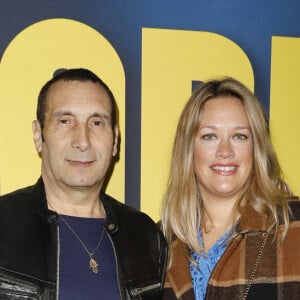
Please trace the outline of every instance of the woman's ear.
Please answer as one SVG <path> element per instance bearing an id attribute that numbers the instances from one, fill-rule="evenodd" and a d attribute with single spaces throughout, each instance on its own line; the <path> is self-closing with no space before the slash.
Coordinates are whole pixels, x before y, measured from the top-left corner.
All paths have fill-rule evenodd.
<path id="1" fill-rule="evenodd" d="M 38 153 L 41 153 L 42 149 L 42 141 L 43 143 L 42 132 L 41 127 L 39 121 L 35 120 L 32 123 L 33 141 L 34 139 L 35 148 Z"/>

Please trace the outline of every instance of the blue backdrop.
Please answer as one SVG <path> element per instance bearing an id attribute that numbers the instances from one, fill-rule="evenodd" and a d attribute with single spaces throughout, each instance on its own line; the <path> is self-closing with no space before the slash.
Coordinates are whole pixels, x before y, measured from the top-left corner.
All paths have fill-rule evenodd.
<path id="1" fill-rule="evenodd" d="M 0 58 L 13 38 L 25 28 L 39 21 L 51 18 L 62 18 L 73 19 L 85 23 L 100 32 L 114 47 L 118 53 L 124 65 L 126 78 L 126 141 L 125 157 L 126 165 L 125 173 L 126 183 L 125 198 L 127 203 L 139 208 L 140 191 L 137 184 L 140 180 L 140 138 L 141 60 L 141 27 L 206 31 L 220 34 L 235 42 L 245 51 L 253 66 L 255 81 L 255 92 L 262 101 L 267 113 L 269 113 L 271 36 L 279 36 L 300 37 L 300 24 L 299 20 L 300 6 L 300 0 L 212 0 L 192 0 L 188 1 L 178 0 L 162 0 L 156 1 L 126 0 L 3 0 L 0 3 Z"/>

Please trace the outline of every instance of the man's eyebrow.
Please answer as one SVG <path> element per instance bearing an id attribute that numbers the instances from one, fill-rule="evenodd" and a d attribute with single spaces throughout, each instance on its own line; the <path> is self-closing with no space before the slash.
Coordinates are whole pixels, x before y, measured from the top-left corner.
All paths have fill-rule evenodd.
<path id="1" fill-rule="evenodd" d="M 108 120 L 110 120 L 110 116 L 104 113 L 95 113 L 90 116 L 91 117 L 97 117 L 102 118 Z"/>
<path id="2" fill-rule="evenodd" d="M 52 121 L 54 121 L 59 119 L 62 117 L 69 117 L 76 118 L 76 114 L 70 111 L 57 111 L 56 113 L 55 111 L 52 117 Z M 87 118 L 89 119 L 93 118 L 97 118 L 102 120 L 102 122 L 107 122 L 105 123 L 111 124 L 111 116 L 105 113 L 100 113 L 96 112 L 92 114 Z"/>
<path id="3" fill-rule="evenodd" d="M 55 112 L 53 116 L 54 116 L 54 118 L 62 116 L 74 116 L 76 115 L 72 112 L 68 111 L 59 111 Z M 104 113 L 94 113 L 88 118 L 96 117 L 105 119 L 110 120 L 110 116 Z"/>
<path id="4" fill-rule="evenodd" d="M 65 115 L 74 116 L 74 114 L 72 112 L 68 111 L 59 111 L 55 112 L 53 116 L 56 117 L 62 116 Z"/>

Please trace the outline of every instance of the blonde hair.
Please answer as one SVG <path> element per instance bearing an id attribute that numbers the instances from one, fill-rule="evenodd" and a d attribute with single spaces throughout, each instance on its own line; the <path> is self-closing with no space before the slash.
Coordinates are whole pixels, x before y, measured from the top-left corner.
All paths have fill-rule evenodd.
<path id="1" fill-rule="evenodd" d="M 169 245 L 174 239 L 178 239 L 185 243 L 189 249 L 199 252 L 201 248 L 198 241 L 198 236 L 202 215 L 202 202 L 197 180 L 194 172 L 193 155 L 194 142 L 205 103 L 213 98 L 222 97 L 234 97 L 240 99 L 244 107 L 250 126 L 253 138 L 253 167 L 252 174 L 240 200 L 236 207 L 237 211 L 242 211 L 242 203 L 250 205 L 258 212 L 270 220 L 269 229 L 278 226 L 280 220 L 278 208 L 281 208 L 282 216 L 284 223 L 284 233 L 286 233 L 289 220 L 287 198 L 292 196 L 292 192 L 281 177 L 281 170 L 271 141 L 268 124 L 260 102 L 248 88 L 238 81 L 232 78 L 225 78 L 221 80 L 211 80 L 201 85 L 192 95 L 182 111 L 178 125 L 175 138 L 168 182 L 162 208 L 162 227 Z"/>

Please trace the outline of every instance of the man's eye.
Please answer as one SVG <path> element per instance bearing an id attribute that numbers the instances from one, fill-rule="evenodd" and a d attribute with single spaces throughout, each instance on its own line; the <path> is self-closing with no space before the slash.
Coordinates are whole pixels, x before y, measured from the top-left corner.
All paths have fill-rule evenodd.
<path id="1" fill-rule="evenodd" d="M 65 119 L 61 119 L 60 122 L 62 124 L 70 124 L 70 120 Z"/>
<path id="2" fill-rule="evenodd" d="M 215 140 L 217 138 L 216 135 L 212 134 L 206 134 L 201 137 L 203 140 Z"/>
<path id="3" fill-rule="evenodd" d="M 104 123 L 101 121 L 95 121 L 92 123 L 96 126 L 100 126 Z"/>

